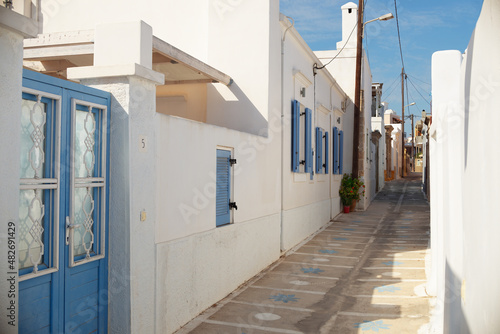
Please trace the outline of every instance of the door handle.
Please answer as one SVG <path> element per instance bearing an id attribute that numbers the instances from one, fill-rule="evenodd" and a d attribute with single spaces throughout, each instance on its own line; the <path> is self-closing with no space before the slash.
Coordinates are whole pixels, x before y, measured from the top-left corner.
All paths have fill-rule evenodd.
<path id="1" fill-rule="evenodd" d="M 70 235 L 73 229 L 76 228 L 78 228 L 82 225 L 80 224 L 72 224 L 69 216 L 67 216 L 66 219 L 66 245 L 69 245 L 70 239 Z"/>

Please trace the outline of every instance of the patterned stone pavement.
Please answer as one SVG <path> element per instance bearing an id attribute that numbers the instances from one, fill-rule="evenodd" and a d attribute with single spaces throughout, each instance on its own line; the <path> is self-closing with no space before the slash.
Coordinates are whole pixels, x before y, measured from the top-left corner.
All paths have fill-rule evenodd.
<path id="1" fill-rule="evenodd" d="M 327 226 L 245 285 L 186 325 L 178 333 L 208 334 L 319 333 L 349 334 L 354 333 L 420 333 L 426 333 L 421 327 L 429 322 L 430 300 L 425 291 L 425 260 L 429 238 L 429 207 L 420 190 L 420 183 L 417 177 L 410 177 L 403 180 L 392 181 L 379 193 L 367 211 L 340 215 Z"/>

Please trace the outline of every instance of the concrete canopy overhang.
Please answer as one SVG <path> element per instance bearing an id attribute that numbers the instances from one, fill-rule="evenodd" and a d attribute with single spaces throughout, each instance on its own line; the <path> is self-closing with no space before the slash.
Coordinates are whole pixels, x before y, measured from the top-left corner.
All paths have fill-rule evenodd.
<path id="1" fill-rule="evenodd" d="M 24 66 L 39 72 L 67 79 L 67 68 L 88 66 L 92 66 L 94 62 L 94 30 L 41 34 L 36 38 L 24 40 Z M 173 46 L 157 37 L 153 36 L 152 51 L 152 70 L 164 74 L 166 84 L 203 83 L 221 83 L 229 86 L 232 82 L 231 77 Z"/>

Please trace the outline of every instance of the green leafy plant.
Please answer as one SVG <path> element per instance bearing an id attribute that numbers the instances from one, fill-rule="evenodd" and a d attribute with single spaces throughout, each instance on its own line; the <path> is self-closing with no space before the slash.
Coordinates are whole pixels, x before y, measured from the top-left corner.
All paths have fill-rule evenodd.
<path id="1" fill-rule="evenodd" d="M 339 194 L 342 202 L 345 206 L 351 205 L 353 200 L 359 200 L 365 193 L 365 186 L 363 182 L 358 178 L 352 177 L 352 174 L 344 174 L 341 183 L 339 190 Z"/>

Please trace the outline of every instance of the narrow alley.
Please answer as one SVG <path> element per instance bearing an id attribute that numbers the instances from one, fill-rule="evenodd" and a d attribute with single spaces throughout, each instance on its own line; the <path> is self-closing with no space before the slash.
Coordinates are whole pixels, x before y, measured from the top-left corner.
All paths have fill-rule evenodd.
<path id="1" fill-rule="evenodd" d="M 420 174 L 414 174 L 409 177 L 387 183 L 366 211 L 339 215 L 331 223 L 296 247 L 285 256 L 220 302 L 216 304 L 182 328 L 177 333 L 223 334 L 230 333 L 285 333 L 289 334 L 308 333 L 416 333 L 429 322 L 430 300 L 426 293 L 425 257 L 427 253 L 429 237 L 429 205 L 421 191 Z"/>

